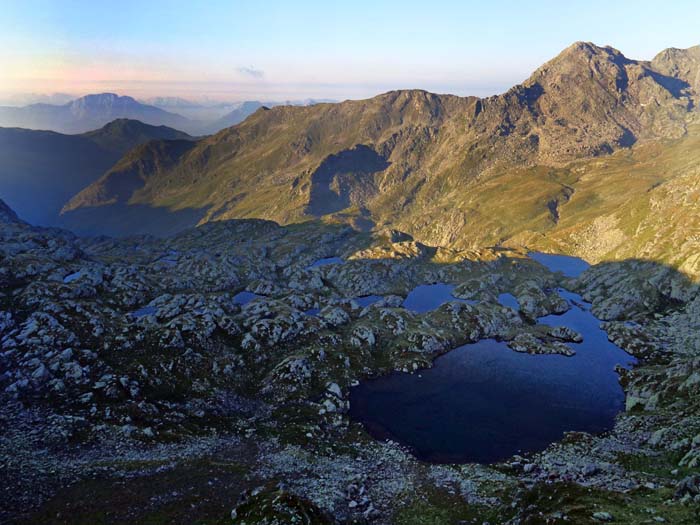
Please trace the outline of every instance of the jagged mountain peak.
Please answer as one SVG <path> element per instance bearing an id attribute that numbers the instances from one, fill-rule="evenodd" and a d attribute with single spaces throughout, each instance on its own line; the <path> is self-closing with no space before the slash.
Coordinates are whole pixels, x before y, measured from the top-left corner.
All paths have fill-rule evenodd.
<path id="1" fill-rule="evenodd" d="M 548 62 L 553 62 L 567 57 L 578 56 L 584 56 L 588 57 L 599 56 L 624 56 L 619 50 L 609 45 L 605 45 L 601 46 L 589 41 L 576 41 L 561 51 L 556 57 Z"/>
<path id="2" fill-rule="evenodd" d="M 524 84 L 529 85 L 551 79 L 560 80 L 567 76 L 571 78 L 577 75 L 584 75 L 590 78 L 596 77 L 615 76 L 627 65 L 636 64 L 637 62 L 629 59 L 618 50 L 610 46 L 599 46 L 593 43 L 579 41 L 569 46 L 553 58 L 534 71 Z"/>
<path id="3" fill-rule="evenodd" d="M 664 50 L 655 56 L 651 62 L 651 66 L 656 70 L 668 76 L 679 80 L 685 83 L 687 88 L 692 89 L 696 95 L 700 92 L 700 45 L 685 49 L 671 48 Z"/>
<path id="4" fill-rule="evenodd" d="M 666 60 L 676 60 L 680 58 L 693 58 L 700 59 L 700 45 L 696 45 L 688 48 L 678 48 L 672 47 L 665 49 L 660 52 L 652 59 L 652 63 L 657 63 Z"/>

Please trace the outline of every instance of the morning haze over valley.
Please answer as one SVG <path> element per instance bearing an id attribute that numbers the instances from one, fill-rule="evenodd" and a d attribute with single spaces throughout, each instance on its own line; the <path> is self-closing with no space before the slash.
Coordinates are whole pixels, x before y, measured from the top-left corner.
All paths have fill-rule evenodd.
<path id="1" fill-rule="evenodd" d="M 0 375 L 0 524 L 147 524 L 336 525 L 700 523 L 700 37 L 696 2 L 424 2 L 134 1 L 0 1 Z"/>

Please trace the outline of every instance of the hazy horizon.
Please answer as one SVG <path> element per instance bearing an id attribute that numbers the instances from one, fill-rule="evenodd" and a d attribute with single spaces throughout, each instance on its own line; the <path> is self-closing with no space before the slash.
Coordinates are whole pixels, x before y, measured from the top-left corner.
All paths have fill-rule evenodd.
<path id="1" fill-rule="evenodd" d="M 157 95 L 140 97 L 126 92 L 110 90 L 98 91 L 69 93 L 53 92 L 46 93 L 28 92 L 13 93 L 4 96 L 0 95 L 0 106 L 13 107 L 20 107 L 37 104 L 64 105 L 74 100 L 90 95 L 115 94 L 119 96 L 128 96 L 142 103 L 165 107 L 171 106 L 177 108 L 176 101 L 183 103 L 190 103 L 197 107 L 206 108 L 229 107 L 244 103 L 253 101 L 265 103 L 304 103 L 308 101 L 321 102 L 337 102 L 341 100 L 326 98 L 313 98 L 275 99 L 263 97 L 236 98 L 235 94 L 229 97 L 214 99 L 204 94 L 197 96 Z"/>
<path id="2" fill-rule="evenodd" d="M 28 94 L 67 94 L 74 98 L 91 93 L 113 92 L 143 100 L 158 97 L 179 97 L 195 101 L 214 101 L 331 99 L 338 100 L 364 98 L 395 89 L 419 88 L 439 93 L 484 96 L 499 94 L 528 77 L 532 71 L 578 39 L 617 48 L 630 58 L 649 59 L 666 47 L 689 47 L 700 43 L 695 26 L 700 14 L 700 4 L 688 1 L 674 3 L 673 9 L 659 10 L 654 4 L 624 1 L 611 5 L 603 1 L 560 3 L 546 2 L 533 6 L 510 2 L 487 5 L 448 1 L 433 2 L 428 9 L 416 2 L 356 2 L 351 6 L 330 6 L 314 0 L 298 4 L 213 1 L 197 10 L 187 3 L 158 0 L 145 5 L 129 0 L 116 7 L 82 1 L 31 0 L 4 6 L 4 30 L 0 35 L 0 102 L 21 105 Z"/>

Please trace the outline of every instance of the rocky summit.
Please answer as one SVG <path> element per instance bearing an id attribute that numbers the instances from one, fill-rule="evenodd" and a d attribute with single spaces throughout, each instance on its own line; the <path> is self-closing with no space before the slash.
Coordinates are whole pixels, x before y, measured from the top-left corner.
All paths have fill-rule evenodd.
<path id="1" fill-rule="evenodd" d="M 115 155 L 101 173 L 85 170 L 86 183 L 62 204 L 62 217 L 44 228 L 0 200 L 0 523 L 134 523 L 404 525 L 461 523 L 492 524 L 698 523 L 700 519 L 700 196 L 700 48 L 664 50 L 651 61 L 631 60 L 615 49 L 577 42 L 504 94 L 483 99 L 398 90 L 366 100 L 258 109 L 241 123 L 204 138 L 123 119 L 79 136 L 1 129 L 7 158 L 24 148 L 17 165 L 46 167 L 35 139 Z M 113 96 L 64 107 L 74 115 L 109 114 L 130 101 Z"/>

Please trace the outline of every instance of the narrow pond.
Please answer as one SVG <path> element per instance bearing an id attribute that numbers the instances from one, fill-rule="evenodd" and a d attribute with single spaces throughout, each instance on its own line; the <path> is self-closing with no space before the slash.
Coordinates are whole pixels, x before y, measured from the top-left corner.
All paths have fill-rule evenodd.
<path id="1" fill-rule="evenodd" d="M 567 431 L 603 432 L 611 428 L 616 414 L 624 408 L 624 395 L 614 368 L 618 364 L 629 368 L 635 360 L 609 341 L 581 296 L 559 289 L 560 295 L 569 301 L 571 308 L 565 314 L 540 318 L 539 323 L 571 327 L 583 336 L 583 343 L 571 344 L 576 356 L 520 354 L 511 350 L 503 342 L 484 340 L 457 348 L 436 359 L 434 367 L 417 374 L 395 373 L 384 377 L 366 381 L 350 390 L 350 415 L 378 439 L 392 439 L 409 447 L 419 459 L 437 463 L 494 462 L 506 459 L 514 454 L 541 450 L 554 441 L 560 440 Z M 581 259 L 532 253 L 532 257 L 553 271 L 561 271 L 570 276 L 576 276 L 588 266 Z M 499 301 L 514 308 L 518 306 L 516 299 L 510 294 L 499 297 Z"/>
<path id="2" fill-rule="evenodd" d="M 329 257 L 320 259 L 316 261 L 306 268 L 309 269 L 328 265 L 335 264 L 343 264 L 344 260 L 339 257 L 335 256 L 333 257 Z"/>

